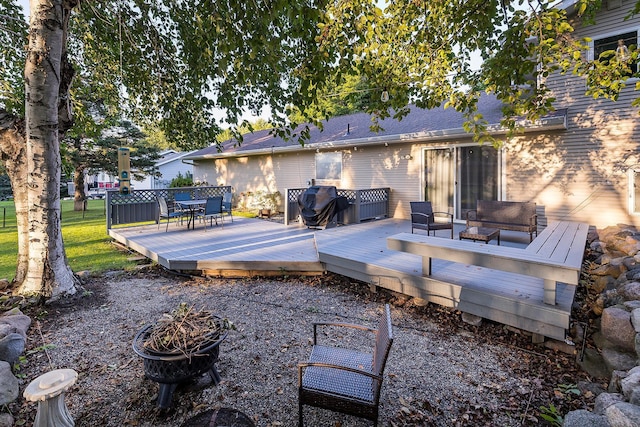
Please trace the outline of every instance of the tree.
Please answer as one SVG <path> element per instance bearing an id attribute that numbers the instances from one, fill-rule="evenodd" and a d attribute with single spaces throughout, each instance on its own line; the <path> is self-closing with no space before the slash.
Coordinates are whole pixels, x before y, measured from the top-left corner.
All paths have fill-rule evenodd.
<path id="1" fill-rule="evenodd" d="M 455 1 L 403 0 L 391 2 L 383 11 L 371 0 L 259 2 L 215 2 L 207 0 L 183 0 L 176 2 L 133 0 L 126 2 L 63 0 L 32 0 L 25 70 L 25 126 L 17 104 L 16 78 L 2 76 L 3 102 L 0 119 L 2 157 L 14 190 L 18 220 L 20 246 L 15 282 L 18 291 L 53 297 L 74 292 L 75 280 L 66 262 L 60 233 L 58 187 L 60 168 L 59 136 L 65 134 L 73 124 L 69 106 L 75 65 L 80 81 L 89 81 L 101 103 L 141 126 L 162 130 L 169 142 L 188 150 L 213 143 L 224 122 L 239 127 L 238 118 L 246 109 L 257 113 L 269 108 L 274 133 L 289 138 L 308 136 L 308 126 L 295 131 L 297 122 L 316 121 L 326 109 L 318 96 L 344 84 L 350 75 L 365 79 L 370 96 L 364 108 L 376 118 L 405 116 L 410 102 L 427 109 L 445 104 L 467 114 L 467 128 L 481 138 L 487 122 L 475 111 L 480 93 L 492 92 L 505 103 L 503 124 L 516 132 L 516 117 L 537 118 L 554 108 L 552 94 L 544 84 L 544 78 L 554 72 L 570 72 L 586 76 L 590 93 L 615 99 L 621 88 L 619 76 L 626 76 L 615 61 L 604 63 L 586 60 L 585 40 L 575 40 L 565 11 L 555 9 L 550 1 L 483 0 Z M 0 27 L 3 38 L 14 48 L 2 59 L 13 71 L 20 61 L 18 50 L 22 28 L 9 19 Z M 577 9 L 587 21 L 602 0 L 578 0 Z M 0 0 L 2 16 L 15 17 L 13 0 Z M 484 60 L 481 70 L 473 69 L 471 57 L 476 53 Z M 637 49 L 630 52 L 632 62 L 638 59 Z M 215 116 L 218 109 L 224 112 L 222 119 Z M 297 108 L 299 116 L 289 115 Z"/>
<path id="2" fill-rule="evenodd" d="M 106 129 L 99 138 L 87 138 L 83 135 L 69 135 L 63 140 L 66 161 L 73 176 L 75 190 L 74 194 L 75 210 L 82 210 L 86 196 L 84 191 L 85 173 L 94 174 L 100 172 L 105 172 L 113 176 L 118 176 L 117 148 L 122 147 L 130 148 L 130 157 L 132 177 L 137 180 L 141 180 L 147 175 L 158 175 L 155 164 L 160 157 L 157 147 L 147 143 L 145 134 L 130 122 L 124 120 L 119 127 Z"/>

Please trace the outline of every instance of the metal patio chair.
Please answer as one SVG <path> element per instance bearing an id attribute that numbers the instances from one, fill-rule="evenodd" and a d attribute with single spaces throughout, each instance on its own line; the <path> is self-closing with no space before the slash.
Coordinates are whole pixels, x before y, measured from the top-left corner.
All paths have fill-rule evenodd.
<path id="1" fill-rule="evenodd" d="M 180 219 L 182 222 L 184 212 L 171 209 L 169 209 L 166 199 L 162 196 L 158 196 L 157 199 L 159 207 L 158 228 L 159 229 L 160 224 L 163 219 L 167 219 L 166 231 L 168 231 L 168 226 L 171 219 Z"/>
<path id="2" fill-rule="evenodd" d="M 383 373 L 393 340 L 393 336 L 389 304 L 386 304 L 377 329 L 346 323 L 313 323 L 314 334 L 312 351 L 309 361 L 298 365 L 299 419 L 299 426 L 303 427 L 303 405 L 308 405 L 369 419 L 377 426 L 381 385 L 383 381 Z M 327 326 L 336 328 L 336 333 L 341 328 L 349 328 L 375 333 L 375 344 L 370 353 L 358 351 L 343 347 L 318 345 L 318 326 Z"/>
<path id="3" fill-rule="evenodd" d="M 451 237 L 453 240 L 453 215 L 447 212 L 434 212 L 430 201 L 422 201 L 420 202 L 410 202 L 411 212 L 411 232 L 413 233 L 415 229 L 426 230 L 428 236 L 432 230 L 434 235 L 436 230 L 451 229 Z M 447 221 L 441 222 L 435 222 L 435 216 L 445 217 Z"/>
<path id="4" fill-rule="evenodd" d="M 206 230 L 206 224 L 207 218 L 210 222 L 212 227 L 214 219 L 217 226 L 218 224 L 218 219 L 220 219 L 223 227 L 224 224 L 222 204 L 223 196 L 214 196 L 206 199 L 206 203 L 203 211 L 198 215 L 201 219 L 205 221 L 205 232 Z"/>
<path id="5" fill-rule="evenodd" d="M 233 197 L 232 193 L 228 192 L 223 193 L 222 206 L 222 211 L 224 215 L 226 215 L 230 216 L 231 220 L 231 222 L 233 222 L 232 209 L 232 201 Z"/>

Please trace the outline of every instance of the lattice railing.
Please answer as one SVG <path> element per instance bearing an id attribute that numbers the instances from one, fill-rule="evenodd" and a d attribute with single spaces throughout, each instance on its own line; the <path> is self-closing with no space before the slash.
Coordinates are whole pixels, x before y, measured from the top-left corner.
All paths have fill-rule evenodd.
<path id="1" fill-rule="evenodd" d="M 350 207 L 338 215 L 338 222 L 345 224 L 354 223 L 359 223 L 366 220 L 389 217 L 389 206 L 390 188 L 375 188 L 371 189 L 354 190 L 346 189 L 337 189 L 337 195 L 347 198 Z M 298 200 L 299 196 L 305 192 L 306 188 L 297 188 L 295 189 L 287 189 L 286 194 L 286 199 L 285 224 L 298 220 L 299 213 Z"/>
<path id="2" fill-rule="evenodd" d="M 224 193 L 232 191 L 231 186 L 211 186 L 209 187 L 187 187 L 160 189 L 133 190 L 127 195 L 120 194 L 117 190 L 108 190 L 106 194 L 107 224 L 107 229 L 109 229 L 114 225 L 119 225 L 158 220 L 158 212 L 157 197 L 161 196 L 166 198 L 168 202 L 172 202 L 175 198 L 175 193 L 188 193 L 192 199 L 205 199 L 209 197 L 222 196 Z"/>

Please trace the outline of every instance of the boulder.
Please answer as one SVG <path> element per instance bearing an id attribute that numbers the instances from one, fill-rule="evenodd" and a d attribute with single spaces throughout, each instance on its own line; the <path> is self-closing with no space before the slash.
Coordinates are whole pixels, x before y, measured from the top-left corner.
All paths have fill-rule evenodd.
<path id="1" fill-rule="evenodd" d="M 623 285 L 619 290 L 619 294 L 626 300 L 631 301 L 640 299 L 640 283 L 635 281 L 629 282 Z"/>
<path id="2" fill-rule="evenodd" d="M 610 290 L 614 288 L 616 281 L 613 277 L 609 276 L 596 276 L 594 280 L 593 280 L 591 284 L 591 288 L 595 293 L 600 293 L 606 290 Z"/>
<path id="3" fill-rule="evenodd" d="M 624 396 L 619 393 L 601 393 L 596 397 L 594 407 L 594 413 L 601 415 L 604 415 L 607 408 L 612 405 L 624 401 Z"/>
<path id="4" fill-rule="evenodd" d="M 590 274 L 598 276 L 610 276 L 616 279 L 624 272 L 627 272 L 621 260 L 614 264 L 614 260 L 620 260 L 620 258 L 615 258 L 610 261 L 599 266 L 591 270 Z"/>
<path id="5" fill-rule="evenodd" d="M 636 333 L 640 333 L 640 308 L 635 308 L 631 313 L 631 317 L 630 315 L 632 326 L 633 326 Z"/>
<path id="6" fill-rule="evenodd" d="M 603 348 L 602 351 L 602 356 L 606 365 L 610 371 L 617 370 L 625 371 L 630 369 L 636 366 L 636 359 L 635 354 L 631 354 L 627 352 L 622 352 L 615 349 L 609 348 Z"/>
<path id="7" fill-rule="evenodd" d="M 606 419 L 612 427 L 640 427 L 640 407 L 626 402 L 620 402 L 608 407 L 605 412 Z"/>
<path id="8" fill-rule="evenodd" d="M 0 406 L 2 406 L 12 402 L 18 398 L 19 394 L 19 383 L 17 379 L 12 373 L 10 364 L 4 361 L 0 361 Z"/>
<path id="9" fill-rule="evenodd" d="M 13 427 L 15 422 L 14 418 L 11 414 L 7 413 L 0 413 L 0 427 Z"/>
<path id="10" fill-rule="evenodd" d="M 24 352 L 26 339 L 20 334 L 18 333 L 12 333 L 0 339 L 0 360 L 5 361 L 11 364 L 16 363 L 20 355 Z"/>
<path id="11" fill-rule="evenodd" d="M 631 313 L 623 308 L 615 307 L 609 307 L 603 310 L 601 321 L 601 331 L 604 337 L 616 346 L 623 350 L 630 351 L 635 351 L 635 330 L 631 322 Z"/>
<path id="12" fill-rule="evenodd" d="M 605 417 L 592 413 L 586 410 L 577 410 L 569 412 L 565 415 L 563 425 L 565 427 L 583 427 L 587 426 L 596 427 L 610 427 Z"/>
<path id="13" fill-rule="evenodd" d="M 31 320 L 29 316 L 24 315 L 19 309 L 13 309 L 4 313 L 0 317 L 0 324 L 9 325 L 15 328 L 15 332 L 19 333 L 26 339 L 27 335 L 27 331 L 31 324 Z"/>
<path id="14" fill-rule="evenodd" d="M 624 378 L 620 382 L 621 386 L 621 390 L 626 399 L 629 400 L 633 392 L 637 390 L 640 391 L 640 371 L 635 371 L 637 372 L 630 373 Z"/>

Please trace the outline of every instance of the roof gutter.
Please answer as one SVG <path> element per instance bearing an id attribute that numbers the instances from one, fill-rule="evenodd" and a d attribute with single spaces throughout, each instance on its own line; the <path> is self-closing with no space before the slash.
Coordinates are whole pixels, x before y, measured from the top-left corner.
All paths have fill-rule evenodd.
<path id="1" fill-rule="evenodd" d="M 275 147 L 243 151 L 225 152 L 187 157 L 181 161 L 190 160 L 196 161 L 203 160 L 244 157 L 286 153 L 336 149 L 347 147 L 360 147 L 411 143 L 433 142 L 457 138 L 467 138 L 472 137 L 472 133 L 465 131 L 462 127 L 442 130 L 390 135 L 306 144 L 302 145 L 292 145 L 281 147 Z M 567 130 L 566 114 L 542 118 L 534 122 L 526 120 L 519 121 L 517 125 L 524 126 L 524 133 L 539 132 L 549 130 Z M 508 130 L 497 124 L 486 128 L 491 135 L 506 135 Z"/>

